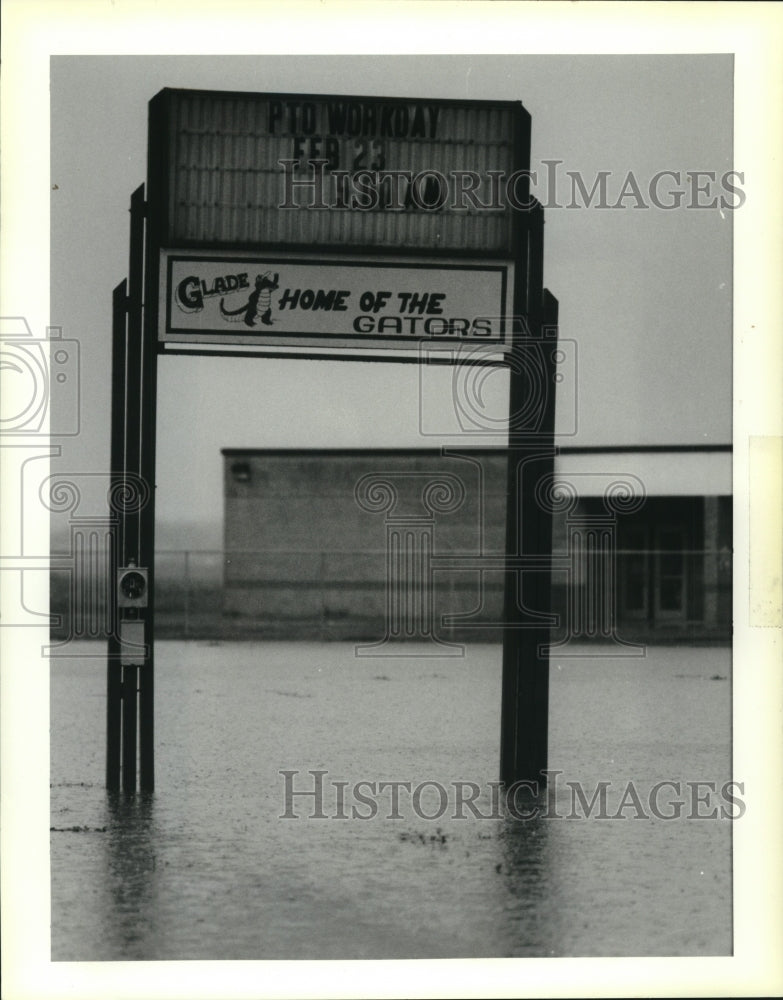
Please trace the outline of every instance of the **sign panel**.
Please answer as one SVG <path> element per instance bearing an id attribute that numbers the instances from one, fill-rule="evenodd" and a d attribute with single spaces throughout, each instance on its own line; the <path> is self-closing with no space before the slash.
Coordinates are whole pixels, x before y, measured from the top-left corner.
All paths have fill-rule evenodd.
<path id="1" fill-rule="evenodd" d="M 483 345 L 495 352 L 509 349 L 506 318 L 511 315 L 512 267 L 509 263 L 456 262 L 365 261 L 285 255 L 226 254 L 202 255 L 173 251 L 162 254 L 160 337 L 164 343 L 192 343 L 385 348 L 414 348 L 419 343 L 447 348 L 463 343 Z"/>
<path id="2" fill-rule="evenodd" d="M 529 195 L 529 155 L 530 117 L 520 103 L 210 92 L 166 89 L 151 101 L 150 162 L 161 246 L 237 247 L 310 246 L 395 251 L 405 248 L 431 254 L 479 251 L 505 257 L 513 254 L 514 215 L 525 209 Z"/>

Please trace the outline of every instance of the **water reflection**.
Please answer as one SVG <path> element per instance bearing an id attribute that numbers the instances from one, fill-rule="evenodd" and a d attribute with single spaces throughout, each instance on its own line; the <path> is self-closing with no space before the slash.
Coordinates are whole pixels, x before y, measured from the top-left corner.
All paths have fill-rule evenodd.
<path id="1" fill-rule="evenodd" d="M 548 826 L 540 817 L 524 820 L 508 818 L 504 821 L 502 831 L 502 870 L 509 893 L 527 904 L 533 904 L 542 898 L 548 885 L 549 867 L 548 840 Z"/>
<path id="2" fill-rule="evenodd" d="M 500 834 L 501 854 L 502 860 L 498 863 L 506 895 L 503 905 L 505 925 L 503 936 L 508 943 L 508 956 L 545 955 L 553 939 L 553 930 L 549 922 L 552 916 L 551 900 L 554 888 L 550 823 L 543 816 L 546 807 L 544 799 L 530 796 L 523 802 L 518 799 L 513 810 L 518 815 L 507 815 L 502 822 Z"/>
<path id="3" fill-rule="evenodd" d="M 102 923 L 110 940 L 112 953 L 125 955 L 129 958 L 143 957 L 146 942 L 156 939 L 157 887 L 155 843 L 160 839 L 155 827 L 154 796 L 150 793 L 142 793 L 130 796 L 120 793 L 107 793 L 106 809 L 105 868 L 106 873 L 105 884 L 108 889 Z"/>

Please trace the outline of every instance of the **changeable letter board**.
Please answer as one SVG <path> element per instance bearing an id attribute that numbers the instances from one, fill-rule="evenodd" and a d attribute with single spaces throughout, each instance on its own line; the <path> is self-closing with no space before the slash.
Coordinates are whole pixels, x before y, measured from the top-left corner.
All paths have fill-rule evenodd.
<path id="1" fill-rule="evenodd" d="M 410 349 L 423 342 L 428 346 L 483 345 L 494 353 L 508 350 L 507 319 L 514 309 L 513 260 L 519 256 L 519 209 L 529 196 L 529 117 L 519 103 L 232 93 L 164 90 L 150 104 L 150 204 L 159 281 L 155 293 L 161 347 L 191 344 Z"/>

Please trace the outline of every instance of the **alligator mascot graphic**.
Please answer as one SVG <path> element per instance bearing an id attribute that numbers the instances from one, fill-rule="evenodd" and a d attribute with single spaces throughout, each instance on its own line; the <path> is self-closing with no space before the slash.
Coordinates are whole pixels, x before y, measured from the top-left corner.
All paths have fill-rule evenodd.
<path id="1" fill-rule="evenodd" d="M 220 300 L 220 314 L 230 322 L 237 322 L 242 321 L 249 327 L 255 326 L 256 319 L 260 319 L 263 324 L 272 326 L 273 322 L 271 318 L 271 293 L 279 287 L 278 281 L 279 277 L 278 272 L 271 277 L 271 271 L 256 276 L 254 290 L 250 295 L 246 304 L 235 310 L 227 310 L 224 306 L 224 298 Z"/>

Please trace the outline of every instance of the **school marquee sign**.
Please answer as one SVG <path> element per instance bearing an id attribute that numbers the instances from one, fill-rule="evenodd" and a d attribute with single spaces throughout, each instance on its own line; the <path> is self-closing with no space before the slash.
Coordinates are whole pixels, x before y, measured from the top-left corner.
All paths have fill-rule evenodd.
<path id="1" fill-rule="evenodd" d="M 518 102 L 477 102 L 166 90 L 157 95 L 150 104 L 149 201 L 157 281 L 147 297 L 158 317 L 158 341 L 162 350 L 189 343 L 219 348 L 222 344 L 348 348 L 415 348 L 417 343 L 452 348 L 459 343 L 483 344 L 495 353 L 508 350 L 508 319 L 515 311 L 514 264 L 519 262 L 521 212 L 529 195 L 529 116 Z"/>
<path id="2" fill-rule="evenodd" d="M 112 791 L 154 790 L 154 682 L 156 449 L 159 357 L 188 354 L 432 363 L 469 367 L 499 364 L 508 368 L 508 453 L 504 639 L 501 720 L 501 781 L 533 780 L 547 769 L 548 627 L 542 614 L 549 588 L 550 513 L 536 498 L 553 473 L 553 432 L 557 350 L 557 302 L 543 287 L 543 208 L 529 203 L 530 117 L 519 102 L 230 93 L 164 89 L 150 101 L 147 181 L 131 196 L 129 273 L 113 292 L 111 466 L 116 572 L 110 577 L 112 624 L 108 637 L 106 787 Z M 428 601 L 424 548 L 416 552 L 416 601 Z M 389 576 L 388 601 L 398 600 L 397 577 Z M 446 349 L 432 357 L 422 346 Z"/>
<path id="3" fill-rule="evenodd" d="M 166 288 L 160 319 L 161 339 L 170 343 L 210 343 L 353 347 L 367 345 L 378 348 L 408 348 L 422 341 L 429 347 L 451 348 L 461 343 L 482 344 L 502 352 L 509 347 L 506 318 L 510 311 L 511 265 L 468 262 L 432 265 L 421 263 L 311 258 L 281 254 L 271 255 L 226 254 L 210 256 L 173 252 L 162 257 L 161 285 Z"/>

